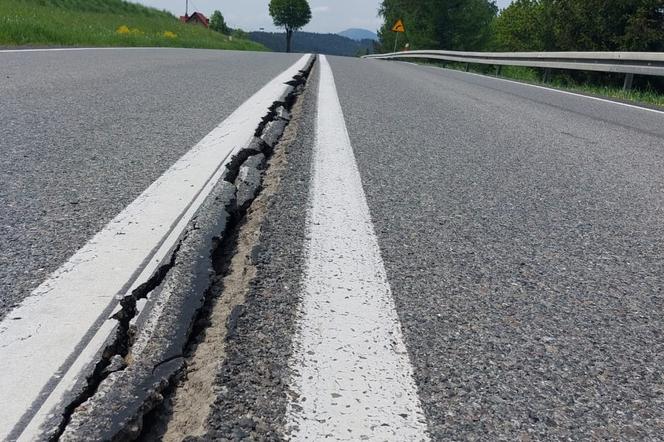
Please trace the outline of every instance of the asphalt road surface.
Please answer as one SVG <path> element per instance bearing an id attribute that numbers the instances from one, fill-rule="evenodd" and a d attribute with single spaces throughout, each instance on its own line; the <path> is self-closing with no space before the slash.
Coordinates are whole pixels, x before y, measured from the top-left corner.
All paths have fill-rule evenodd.
<path id="1" fill-rule="evenodd" d="M 216 439 L 454 440 L 660 439 L 664 433 L 664 253 L 661 246 L 664 235 L 664 113 L 493 78 L 397 62 L 329 57 L 319 59 L 309 78 L 277 193 L 271 197 L 257 246 L 251 251 L 257 274 L 238 315 L 234 316 L 211 386 L 215 397 L 203 436 Z M 299 56 L 168 50 L 3 54 L 0 116 L 5 123 L 0 141 L 2 177 L 0 254 L 3 315 L 201 138 L 257 90 L 297 60 Z"/>
<path id="2" fill-rule="evenodd" d="M 0 246 L 0 319 L 18 303 L 187 151 L 261 87 L 300 57 L 296 55 L 176 49 L 109 49 L 110 50 L 0 53 L 0 119 L 2 123 L 0 139 Z"/>
<path id="3" fill-rule="evenodd" d="M 664 115 L 463 73 L 391 63 L 367 63 L 335 58 L 332 64 L 367 197 L 432 435 L 437 439 L 489 438 L 493 439 L 598 438 L 656 438 L 664 435 L 664 355 L 663 316 L 664 254 L 662 250 L 664 197 Z"/>
<path id="4" fill-rule="evenodd" d="M 662 216 L 664 198 L 664 114 L 486 77 L 401 63 L 329 57 L 338 94 L 414 374 L 420 401 L 432 440 L 658 439 L 664 432 L 664 366 Z M 305 290 L 307 245 L 316 231 L 292 227 L 306 212 L 301 203 L 312 190 L 302 182 L 311 182 L 311 149 L 322 134 L 317 131 L 315 103 L 310 107 L 285 186 L 270 220 L 266 255 L 276 257 L 259 272 L 259 283 L 231 345 L 231 355 L 221 378 L 227 394 L 217 402 L 211 421 L 218 437 L 287 431 L 303 436 L 311 429 L 299 427 L 308 400 L 325 410 L 325 401 L 340 402 L 339 393 L 329 396 L 324 375 L 318 378 L 324 393 L 315 398 L 283 393 L 294 388 L 284 371 L 294 354 L 284 350 L 305 314 L 282 308 Z M 348 252 L 362 260 L 356 245 L 337 248 L 340 259 Z M 339 322 L 338 334 L 362 326 L 358 323 Z M 403 431 L 406 416 L 384 423 Z M 338 432 L 331 439 L 352 438 L 355 433 Z M 389 383 L 373 378 L 366 382 L 390 388 Z M 316 95 L 317 83 L 310 82 L 311 94 Z M 349 358 L 338 346 L 338 359 Z M 247 415 L 260 424 L 247 426 Z M 328 103 L 318 111 L 330 113 Z"/>

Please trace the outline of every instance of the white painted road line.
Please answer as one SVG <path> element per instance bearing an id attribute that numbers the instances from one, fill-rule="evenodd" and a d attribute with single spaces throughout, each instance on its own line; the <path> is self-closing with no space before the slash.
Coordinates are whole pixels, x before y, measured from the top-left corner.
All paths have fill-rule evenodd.
<path id="1" fill-rule="evenodd" d="M 94 361 L 97 353 L 113 328 L 115 321 L 108 319 L 120 299 L 146 280 L 160 264 L 223 172 L 223 166 L 234 152 L 248 145 L 269 107 L 288 89 L 286 84 L 304 67 L 311 56 L 306 55 L 255 94 L 178 161 L 39 287 L 0 323 L 0 441 L 9 438 L 33 439 L 39 434 L 41 425 L 53 414 L 79 377 L 81 370 Z"/>
<path id="2" fill-rule="evenodd" d="M 62 48 L 45 48 L 23 49 L 10 49 L 0 50 L 0 54 L 3 53 L 23 53 L 46 52 L 60 52 L 77 51 L 118 50 L 131 50 L 146 49 L 151 50 L 178 49 L 176 48 L 154 47 L 84 47 L 86 48 L 73 47 L 69 48 L 66 47 Z"/>
<path id="3" fill-rule="evenodd" d="M 626 103 L 618 101 L 581 94 L 545 86 L 528 83 L 520 81 L 469 72 L 467 72 L 458 70 L 448 69 L 454 72 L 461 73 L 468 75 L 491 79 L 499 81 L 517 84 L 523 86 L 540 89 L 548 91 L 582 98 L 606 103 L 642 111 L 660 114 L 664 115 L 664 111 Z M 417 65 L 432 69 L 442 69 L 449 70 L 446 68 L 442 68 L 434 66 L 424 65 Z M 406 63 L 409 64 L 416 64 L 414 63 Z"/>
<path id="4" fill-rule="evenodd" d="M 303 288 L 303 302 L 294 358 L 291 367 L 296 374 L 290 387 L 295 393 L 288 411 L 288 426 L 293 440 L 382 440 L 409 441 L 428 440 L 425 419 L 421 409 L 412 371 L 368 208 L 329 63 L 321 55 L 316 136 L 310 204 L 308 219 L 309 237 L 307 263 Z"/>

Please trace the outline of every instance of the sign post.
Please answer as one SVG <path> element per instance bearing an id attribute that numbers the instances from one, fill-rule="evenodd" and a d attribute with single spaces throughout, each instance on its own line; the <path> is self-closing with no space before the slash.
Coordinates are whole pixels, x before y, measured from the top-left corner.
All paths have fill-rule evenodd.
<path id="1" fill-rule="evenodd" d="M 395 39 L 394 52 L 396 53 L 397 49 L 398 39 L 400 33 L 404 33 L 405 32 L 405 28 L 402 20 L 398 19 L 392 28 L 392 31 L 396 33 Z"/>

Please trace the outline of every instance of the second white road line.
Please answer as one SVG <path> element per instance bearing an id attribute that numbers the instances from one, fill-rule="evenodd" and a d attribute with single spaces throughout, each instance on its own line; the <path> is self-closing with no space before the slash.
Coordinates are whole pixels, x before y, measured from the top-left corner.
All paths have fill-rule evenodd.
<path id="1" fill-rule="evenodd" d="M 248 144 L 269 108 L 286 90 L 288 82 L 304 68 L 310 56 L 303 57 L 263 87 L 178 161 L 27 298 L 0 323 L 0 440 L 7 438 L 34 439 L 40 434 L 40 426 L 58 411 L 80 376 L 81 371 L 92 363 L 117 322 L 109 318 L 119 299 L 145 281 L 162 262 L 177 239 L 223 172 L 223 166 L 234 152 Z"/>
<path id="2" fill-rule="evenodd" d="M 326 58 L 321 56 L 317 119 L 308 223 L 309 237 L 306 268 L 303 285 L 303 301 L 294 357 L 290 367 L 296 374 L 290 389 L 295 392 L 288 411 L 289 436 L 295 440 L 382 440 L 411 441 L 428 440 L 425 420 L 414 383 L 412 367 L 403 341 L 401 329 L 380 252 L 330 66 Z"/>
<path id="3" fill-rule="evenodd" d="M 472 76 L 477 76 L 482 78 L 511 83 L 526 87 L 534 88 L 562 94 L 605 103 L 613 105 L 651 113 L 664 114 L 664 111 L 633 104 L 626 103 L 614 100 L 587 95 L 540 85 L 528 83 L 523 81 L 513 80 L 506 78 L 495 77 L 483 74 L 479 74 L 472 72 L 467 72 L 456 70 L 454 72 Z M 434 66 L 424 65 L 418 65 L 415 63 L 406 63 L 413 65 L 422 66 L 431 69 L 447 69 Z"/>

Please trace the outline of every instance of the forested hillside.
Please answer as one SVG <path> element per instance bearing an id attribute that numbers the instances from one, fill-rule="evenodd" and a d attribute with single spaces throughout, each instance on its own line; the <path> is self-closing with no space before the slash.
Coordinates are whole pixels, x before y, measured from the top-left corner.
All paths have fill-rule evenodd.
<path id="1" fill-rule="evenodd" d="M 293 52 L 308 53 L 318 53 L 332 55 L 352 56 L 363 55 L 374 52 L 374 40 L 365 40 L 357 41 L 335 34 L 323 34 L 304 32 L 296 32 L 293 37 Z M 284 33 L 256 32 L 251 32 L 249 35 L 250 39 L 263 45 L 274 51 L 281 52 L 286 51 L 286 38 Z"/>
<path id="2" fill-rule="evenodd" d="M 378 36 L 375 32 L 366 29 L 352 28 L 351 29 L 347 29 L 337 34 L 357 41 L 364 40 L 377 40 Z"/>

